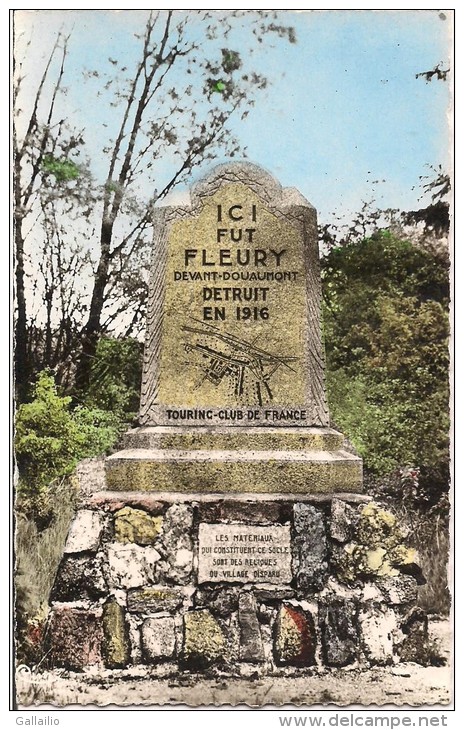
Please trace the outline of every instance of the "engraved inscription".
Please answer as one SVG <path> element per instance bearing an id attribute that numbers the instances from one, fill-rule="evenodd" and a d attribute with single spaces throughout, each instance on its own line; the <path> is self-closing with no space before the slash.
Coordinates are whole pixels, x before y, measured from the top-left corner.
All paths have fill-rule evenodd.
<path id="1" fill-rule="evenodd" d="M 216 582 L 265 583 L 288 584 L 292 578 L 291 567 L 290 526 L 253 526 L 242 524 L 227 525 L 202 523 L 199 527 L 199 560 L 198 579 L 199 583 Z"/>

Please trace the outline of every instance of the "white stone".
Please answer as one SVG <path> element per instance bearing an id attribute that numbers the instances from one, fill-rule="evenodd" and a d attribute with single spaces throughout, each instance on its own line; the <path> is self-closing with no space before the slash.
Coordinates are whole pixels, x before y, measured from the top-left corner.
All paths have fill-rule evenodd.
<path id="1" fill-rule="evenodd" d="M 348 587 L 340 583 L 334 577 L 329 577 L 327 584 L 322 591 L 318 594 L 319 598 L 327 598 L 359 599 L 361 595 L 361 591 L 360 589 Z"/>
<path id="2" fill-rule="evenodd" d="M 330 531 L 332 538 L 339 542 L 347 542 L 350 536 L 350 529 L 352 524 L 353 517 L 356 513 L 354 509 L 348 504 L 338 499 L 332 499 Z"/>
<path id="3" fill-rule="evenodd" d="M 233 582 L 257 584 L 261 583 L 288 584 L 292 581 L 291 561 L 290 526 L 263 526 L 240 524 L 218 524 L 200 523 L 199 528 L 199 553 L 198 582 Z"/>
<path id="4" fill-rule="evenodd" d="M 285 602 L 300 608 L 306 612 L 310 612 L 313 616 L 317 615 L 318 610 L 318 606 L 317 602 L 312 602 L 305 600 L 299 600 L 291 599 Z"/>
<path id="5" fill-rule="evenodd" d="M 193 552 L 187 549 L 181 549 L 176 552 L 175 556 L 174 565 L 177 568 L 183 568 L 183 569 L 187 568 L 191 571 L 193 560 Z"/>
<path id="6" fill-rule="evenodd" d="M 106 515 L 93 510 L 83 509 L 78 511 L 71 525 L 68 535 L 64 551 L 65 553 L 96 552 L 98 549 L 101 535 L 106 523 Z"/>
<path id="7" fill-rule="evenodd" d="M 174 656 L 176 644 L 175 621 L 173 617 L 154 617 L 146 619 L 142 626 L 141 632 L 143 652 L 148 660 L 155 661 L 161 659 L 167 659 Z"/>
<path id="8" fill-rule="evenodd" d="M 125 589 L 112 588 L 110 591 L 110 595 L 115 599 L 118 604 L 124 607 L 128 606 L 127 605 L 127 593 Z"/>
<path id="9" fill-rule="evenodd" d="M 148 583 L 153 582 L 155 565 L 160 559 L 160 554 L 152 547 L 145 547 L 130 543 L 123 545 L 119 543 L 112 543 L 108 545 L 108 583 L 110 587 L 123 588 L 134 588 L 143 586 Z"/>
<path id="10" fill-rule="evenodd" d="M 138 664 L 142 662 L 141 636 L 140 625 L 140 619 L 136 619 L 133 615 L 126 613 L 126 619 L 129 629 L 129 637 L 131 649 L 131 660 L 133 664 Z"/>
<path id="11" fill-rule="evenodd" d="M 183 504 L 173 504 L 167 511 L 165 515 L 164 526 L 164 532 L 176 532 L 180 534 L 183 534 L 189 531 L 192 526 L 193 520 L 193 511 L 191 507 Z"/>
<path id="12" fill-rule="evenodd" d="M 371 583 L 368 583 L 363 586 L 362 600 L 367 601 L 371 600 L 379 602 L 383 602 L 383 596 L 381 592 L 375 584 Z"/>
<path id="13" fill-rule="evenodd" d="M 389 608 L 382 609 L 373 608 L 361 610 L 359 616 L 359 621 L 361 629 L 361 639 L 365 653 L 367 658 L 373 662 L 383 664 L 392 660 L 393 652 L 393 639 L 394 633 L 397 627 L 396 617 L 394 611 Z"/>

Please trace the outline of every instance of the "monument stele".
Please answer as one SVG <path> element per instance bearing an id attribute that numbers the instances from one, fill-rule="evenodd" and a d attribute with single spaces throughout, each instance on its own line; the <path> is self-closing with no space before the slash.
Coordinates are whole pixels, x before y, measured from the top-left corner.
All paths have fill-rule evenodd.
<path id="1" fill-rule="evenodd" d="M 126 434 L 125 449 L 107 459 L 107 484 L 110 489 L 173 492 L 292 494 L 362 492 L 361 459 L 343 448 L 344 436 L 330 428 L 324 381 L 324 357 L 321 333 L 321 294 L 316 209 L 294 188 L 284 188 L 267 172 L 250 162 L 220 165 L 191 189 L 191 206 L 157 208 L 154 217 L 155 232 L 149 292 L 139 427 Z"/>
<path id="2" fill-rule="evenodd" d="M 294 670 L 361 667 L 417 660 L 417 645 L 427 646 L 427 625 L 415 608 L 418 569 L 413 552 L 405 547 L 395 517 L 362 493 L 362 460 L 345 448 L 343 435 L 330 428 L 324 384 L 324 362 L 320 323 L 320 282 L 315 209 L 294 189 L 284 189 L 262 168 L 246 163 L 220 166 L 193 187 L 190 206 L 157 209 L 139 426 L 126 433 L 124 448 L 106 459 L 106 488 L 85 496 L 72 524 L 51 594 L 46 653 L 48 664 L 79 672 L 102 667 L 129 672 L 139 664 L 154 682 L 151 700 L 156 697 L 156 677 L 185 677 L 185 672 L 216 671 L 215 677 L 295 677 Z"/>

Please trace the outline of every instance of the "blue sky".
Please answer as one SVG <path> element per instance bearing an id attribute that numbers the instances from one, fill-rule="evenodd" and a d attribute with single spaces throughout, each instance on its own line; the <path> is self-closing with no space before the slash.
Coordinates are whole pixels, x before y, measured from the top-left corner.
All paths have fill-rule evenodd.
<path id="1" fill-rule="evenodd" d="M 247 151 L 248 158 L 270 170 L 284 185 L 297 187 L 318 209 L 321 222 L 328 222 L 333 212 L 358 211 L 363 200 L 374 199 L 380 206 L 410 209 L 417 204 L 419 176 L 427 174 L 427 165 L 449 167 L 449 133 L 446 114 L 450 103 L 448 84 L 434 80 L 429 84 L 414 74 L 431 69 L 441 62 L 449 66 L 451 19 L 433 10 L 392 11 L 279 11 L 280 22 L 296 27 L 297 44 L 279 43 L 266 54 L 257 46 L 252 63 L 269 77 L 271 82 L 243 122 L 237 119 L 231 127 Z M 105 137 L 117 116 L 105 97 L 95 98 L 101 82 L 83 83 L 82 68 L 107 69 L 109 55 L 131 68 L 141 43 L 132 34 L 143 30 L 146 11 L 37 10 L 16 12 L 16 29 L 25 31 L 24 38 L 33 38 L 27 54 L 25 89 L 33 89 L 58 29 L 71 30 L 70 52 L 67 65 L 65 113 L 86 130 L 89 152 L 94 164 L 94 174 L 103 181 L 107 163 L 103 150 Z M 240 46 L 242 36 L 229 40 L 228 47 Z M 194 171 L 193 180 L 201 175 L 202 170 Z M 192 34 L 200 32 L 193 25 Z M 169 168 L 169 155 L 164 164 Z"/>

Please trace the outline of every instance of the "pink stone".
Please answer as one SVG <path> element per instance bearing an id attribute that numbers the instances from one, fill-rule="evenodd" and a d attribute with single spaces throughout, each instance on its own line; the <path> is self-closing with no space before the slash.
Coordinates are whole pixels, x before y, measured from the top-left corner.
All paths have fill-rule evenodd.
<path id="1" fill-rule="evenodd" d="M 90 665 L 102 663 L 101 647 L 103 635 L 101 618 L 89 610 L 60 606 L 53 609 L 48 628 L 48 639 L 49 659 L 52 666 L 58 666 L 73 670 L 81 670 Z"/>

